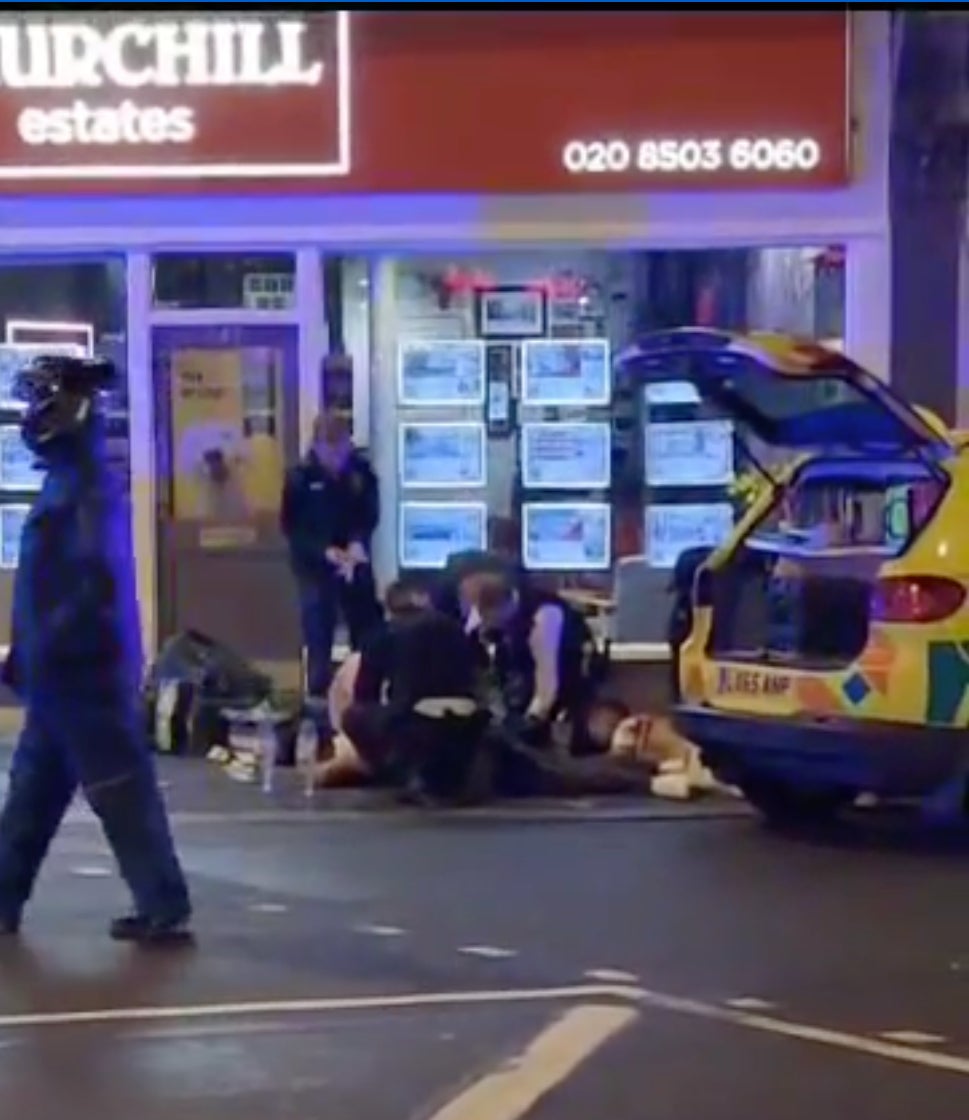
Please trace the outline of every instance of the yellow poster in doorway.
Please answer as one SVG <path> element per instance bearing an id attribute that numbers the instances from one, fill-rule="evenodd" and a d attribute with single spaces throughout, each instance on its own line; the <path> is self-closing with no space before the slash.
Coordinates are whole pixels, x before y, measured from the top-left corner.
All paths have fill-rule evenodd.
<path id="1" fill-rule="evenodd" d="M 173 354 L 171 365 L 173 509 L 175 519 L 237 524 L 278 510 L 283 478 L 281 395 L 283 354 L 272 348 L 260 347 L 180 349 Z"/>

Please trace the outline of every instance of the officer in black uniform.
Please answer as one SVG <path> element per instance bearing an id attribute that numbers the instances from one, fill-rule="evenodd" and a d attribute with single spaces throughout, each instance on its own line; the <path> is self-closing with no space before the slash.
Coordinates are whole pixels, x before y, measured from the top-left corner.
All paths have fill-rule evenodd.
<path id="1" fill-rule="evenodd" d="M 354 688 L 354 702 L 343 716 L 342 728 L 379 782 L 402 787 L 419 785 L 423 793 L 435 798 L 456 798 L 465 790 L 490 717 L 477 700 L 479 666 L 476 649 L 459 621 L 434 608 L 427 590 L 415 582 L 401 581 L 389 587 L 386 597 L 388 624 L 364 644 Z"/>
<path id="2" fill-rule="evenodd" d="M 38 359 L 18 376 L 17 391 L 27 402 L 21 433 L 47 475 L 24 527 L 14 588 L 11 649 L 3 679 L 25 703 L 25 724 L 14 756 L 6 802 L 0 815 L 0 933 L 16 934 L 42 861 L 79 785 L 99 819 L 134 901 L 133 913 L 112 923 L 113 938 L 143 944 L 176 944 L 189 940 L 190 898 L 174 847 L 147 740 L 140 692 L 142 657 L 128 507 L 107 463 L 98 397 L 115 378 L 112 365 L 59 357 Z"/>
<path id="3" fill-rule="evenodd" d="M 525 584 L 516 586 L 503 579 L 490 579 L 479 587 L 476 604 L 482 637 L 493 649 L 494 672 L 506 712 L 506 729 L 530 746 L 545 746 L 551 744 L 553 724 L 561 718 L 569 727 L 571 754 L 597 753 L 600 748 L 588 735 L 588 718 L 606 671 L 605 657 L 598 647 L 585 618 L 560 597 Z"/>
<path id="4" fill-rule="evenodd" d="M 377 478 L 365 454 L 353 447 L 347 419 L 335 410 L 326 411 L 316 420 L 313 443 L 302 461 L 287 474 L 281 505 L 281 527 L 289 546 L 291 565 L 298 584 L 304 643 L 307 654 L 307 691 L 312 697 L 325 698 L 332 676 L 332 653 L 338 620 L 341 612 L 348 628 L 351 647 L 358 650 L 367 633 L 380 622 L 381 616 L 370 558 L 371 540 L 379 519 L 379 491 Z"/>

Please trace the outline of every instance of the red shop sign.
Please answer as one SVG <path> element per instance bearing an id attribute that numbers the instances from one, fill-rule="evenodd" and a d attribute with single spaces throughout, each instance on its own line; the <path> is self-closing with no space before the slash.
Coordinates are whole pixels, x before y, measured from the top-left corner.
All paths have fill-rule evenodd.
<path id="1" fill-rule="evenodd" d="M 774 187 L 832 187 L 849 179 L 849 42 L 847 12 L 655 12 L 640 10 L 415 10 L 218 12 L 103 10 L 52 16 L 27 11 L 0 19 L 0 189 L 150 191 L 269 189 L 323 192 L 521 193 Z"/>

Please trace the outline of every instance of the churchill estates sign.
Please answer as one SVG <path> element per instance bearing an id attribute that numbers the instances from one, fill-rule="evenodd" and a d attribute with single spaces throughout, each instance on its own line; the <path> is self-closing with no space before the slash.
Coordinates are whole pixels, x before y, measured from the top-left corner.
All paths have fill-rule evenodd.
<path id="1" fill-rule="evenodd" d="M 28 18 L 0 23 L 0 179 L 317 178 L 346 175 L 350 167 L 349 15 L 330 10 L 301 19 L 266 15 L 178 19 L 165 15 L 112 20 L 113 13 L 93 12 L 88 20 Z"/>
<path id="2" fill-rule="evenodd" d="M 635 8 L 394 9 L 148 8 L 0 9 L 0 194 L 27 190 L 40 194 L 272 192 L 327 194 L 529 194 L 743 189 L 831 189 L 846 185 L 852 176 L 850 22 L 845 11 L 703 13 Z"/>

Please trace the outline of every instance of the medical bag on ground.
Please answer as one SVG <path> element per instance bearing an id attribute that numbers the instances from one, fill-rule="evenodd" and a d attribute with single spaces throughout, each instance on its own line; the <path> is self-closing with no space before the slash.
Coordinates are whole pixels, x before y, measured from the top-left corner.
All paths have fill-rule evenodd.
<path id="1" fill-rule="evenodd" d="M 175 636 L 166 642 L 148 673 L 144 689 L 150 734 L 159 752 L 167 754 L 205 756 L 213 745 L 226 742 L 227 728 L 223 710 L 227 708 L 246 709 L 268 702 L 272 693 L 271 680 L 222 643 L 190 629 Z"/>

